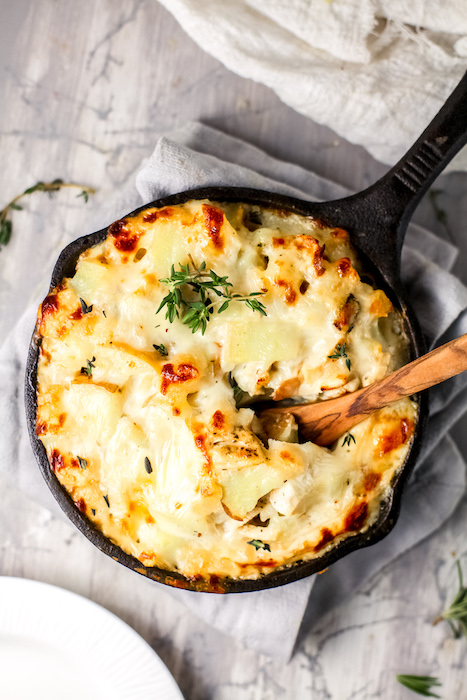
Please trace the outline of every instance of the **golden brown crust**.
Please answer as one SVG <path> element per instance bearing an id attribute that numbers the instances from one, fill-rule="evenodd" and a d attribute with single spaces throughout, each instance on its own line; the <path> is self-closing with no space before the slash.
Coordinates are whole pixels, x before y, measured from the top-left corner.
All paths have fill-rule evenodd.
<path id="1" fill-rule="evenodd" d="M 340 442 L 331 449 L 297 443 L 297 425 L 289 418 L 260 426 L 250 408 L 236 408 L 233 388 L 236 384 L 243 394 L 272 396 L 275 400 L 295 396 L 321 401 L 379 379 L 401 362 L 406 343 L 387 295 L 360 280 L 358 262 L 346 233 L 296 215 L 240 205 L 204 201 L 148 210 L 111 224 L 107 240 L 82 254 L 74 278 L 65 280 L 45 298 L 38 312 L 37 332 L 42 341 L 39 356 L 36 433 L 46 447 L 52 469 L 77 506 L 104 534 L 147 567 L 156 566 L 181 572 L 190 580 L 208 580 L 218 586 L 219 577 L 254 578 L 299 560 L 318 556 L 341 540 L 372 525 L 380 504 L 410 447 L 414 426 L 414 408 L 408 399 L 373 416 L 353 430 L 354 444 Z M 231 292 L 243 295 L 260 292 L 268 316 L 263 317 L 238 301 L 225 311 L 212 313 L 204 335 L 182 324 L 183 309 L 171 324 L 158 309 L 169 287 L 163 282 L 179 264 L 200 266 L 202 262 L 232 284 Z M 188 301 L 193 290 L 183 290 Z"/>

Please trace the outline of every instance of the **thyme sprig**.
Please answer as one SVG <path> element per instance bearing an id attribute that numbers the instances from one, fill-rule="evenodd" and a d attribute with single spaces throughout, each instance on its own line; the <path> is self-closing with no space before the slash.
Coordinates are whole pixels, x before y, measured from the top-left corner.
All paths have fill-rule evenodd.
<path id="1" fill-rule="evenodd" d="M 467 588 L 463 584 L 463 575 L 459 560 L 457 562 L 459 585 L 459 589 L 451 605 L 436 618 L 433 624 L 436 624 L 442 620 L 446 620 L 450 626 L 456 639 L 465 636 L 467 639 Z"/>
<path id="2" fill-rule="evenodd" d="M 206 270 L 206 262 L 203 261 L 199 267 L 189 263 L 185 265 L 179 264 L 180 269 L 176 271 L 172 264 L 170 277 L 159 280 L 170 287 L 170 291 L 163 299 L 156 313 L 167 306 L 166 317 L 171 324 L 177 317 L 195 333 L 199 328 L 204 336 L 208 321 L 218 305 L 217 313 L 221 313 L 226 310 L 232 301 L 243 301 L 249 308 L 266 316 L 267 314 L 265 307 L 256 297 L 261 296 L 265 292 L 253 292 L 248 295 L 232 294 L 233 285 L 228 280 L 227 276 L 222 277 L 212 270 Z M 197 296 L 191 300 L 184 297 L 182 291 L 183 285 L 192 289 Z M 214 295 L 220 298 L 213 301 L 210 295 Z"/>
<path id="3" fill-rule="evenodd" d="M 397 681 L 414 692 L 426 697 L 431 697 L 440 698 L 440 696 L 432 692 L 431 691 L 432 687 L 437 686 L 441 686 L 441 684 L 436 677 L 399 674 L 396 677 Z"/>
<path id="4" fill-rule="evenodd" d="M 346 343 L 338 343 L 335 348 L 334 354 L 326 356 L 330 359 L 345 359 L 347 368 L 350 372 L 351 365 L 351 361 L 348 357 L 346 353 Z"/>
<path id="5" fill-rule="evenodd" d="M 41 181 L 26 189 L 21 193 L 12 199 L 0 212 L 0 249 L 4 246 L 8 244 L 11 238 L 13 228 L 11 215 L 13 211 L 21 210 L 24 208 L 18 202 L 26 196 L 38 191 L 47 192 L 51 197 L 53 193 L 65 188 L 76 188 L 81 191 L 76 197 L 82 197 L 86 203 L 90 194 L 94 194 L 96 189 L 76 183 L 68 182 L 58 178 L 50 182 L 46 183 Z"/>

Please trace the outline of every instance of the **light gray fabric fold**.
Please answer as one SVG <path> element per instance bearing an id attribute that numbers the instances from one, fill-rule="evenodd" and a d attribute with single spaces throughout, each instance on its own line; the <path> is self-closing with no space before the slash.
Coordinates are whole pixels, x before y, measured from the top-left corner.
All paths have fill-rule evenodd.
<path id="1" fill-rule="evenodd" d="M 170 589 L 194 614 L 250 647 L 283 660 L 290 657 L 302 621 L 302 633 L 324 611 L 341 601 L 370 576 L 436 530 L 454 510 L 465 488 L 465 465 L 453 442 L 446 433 L 467 407 L 466 381 L 459 377 L 432 390 L 432 413 L 427 442 L 403 500 L 400 521 L 390 536 L 375 546 L 350 555 L 319 577 L 313 577 L 279 588 L 255 593 L 215 596 Z M 209 185 L 228 185 L 256 187 L 312 200 L 337 198 L 348 193 L 343 188 L 297 166 L 273 159 L 252 146 L 199 124 L 190 125 L 158 141 L 153 154 L 144 164 L 136 179 L 138 193 L 128 186 L 122 194 L 122 200 L 115 198 L 115 210 L 120 217 L 123 202 L 130 209 L 157 198 L 187 189 Z M 410 226 L 404 248 L 402 264 L 403 276 L 420 318 L 423 330 L 431 343 L 456 336 L 467 330 L 467 289 L 448 271 L 456 258 L 456 248 L 417 226 Z M 28 308 L 0 352 L 0 423 L 3 427 L 0 436 L 0 474 L 30 496 L 58 513 L 58 507 L 41 479 L 30 448 L 25 423 L 23 404 L 23 384 L 27 348 L 34 326 L 35 308 Z"/>
<path id="2" fill-rule="evenodd" d="M 237 74 L 269 86 L 282 101 L 319 124 L 324 124 L 349 141 L 361 145 L 382 162 L 394 164 L 415 140 L 440 108 L 465 71 L 467 52 L 467 8 L 463 0 L 327 0 L 223 0 L 221 12 L 218 0 L 159 0 L 174 16 L 193 41 Z M 467 150 L 464 149 L 447 168 L 467 168 Z"/>

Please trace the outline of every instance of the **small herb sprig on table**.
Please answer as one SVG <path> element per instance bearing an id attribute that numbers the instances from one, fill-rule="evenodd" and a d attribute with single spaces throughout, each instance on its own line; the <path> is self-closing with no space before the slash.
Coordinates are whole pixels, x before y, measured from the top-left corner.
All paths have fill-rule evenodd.
<path id="1" fill-rule="evenodd" d="M 467 637 L 467 588 L 463 584 L 463 575 L 459 560 L 457 562 L 459 585 L 459 589 L 451 605 L 436 618 L 433 624 L 436 624 L 442 620 L 446 620 L 450 626 L 453 632 L 455 638 Z"/>
<path id="2" fill-rule="evenodd" d="M 90 194 L 95 194 L 94 188 L 71 182 L 67 182 L 58 178 L 50 182 L 46 183 L 41 181 L 26 189 L 20 194 L 13 198 L 0 212 L 0 248 L 8 244 L 11 238 L 12 232 L 12 222 L 11 215 L 13 211 L 24 209 L 18 202 L 26 196 L 38 191 L 43 192 L 47 192 L 50 196 L 54 193 L 64 188 L 75 188 L 80 190 L 78 197 L 82 197 L 86 203 Z"/>
<path id="3" fill-rule="evenodd" d="M 181 318 L 183 324 L 188 325 L 194 334 L 199 328 L 204 336 L 208 321 L 218 305 L 217 313 L 221 313 L 226 310 L 232 301 L 243 301 L 249 308 L 266 316 L 267 312 L 264 306 L 256 297 L 260 296 L 265 292 L 253 292 L 248 295 L 232 294 L 232 283 L 228 282 L 227 276 L 222 277 L 213 271 L 206 269 L 206 263 L 202 262 L 198 269 L 193 263 L 191 267 L 189 262 L 185 265 L 179 264 L 180 268 L 177 272 L 172 264 L 170 277 L 159 280 L 170 287 L 170 291 L 163 299 L 156 313 L 167 305 L 166 317 L 171 323 L 177 318 Z M 189 300 L 183 297 L 182 288 L 185 284 L 197 295 L 195 299 Z M 220 298 L 212 302 L 210 294 Z"/>
<path id="4" fill-rule="evenodd" d="M 396 676 L 397 681 L 414 692 L 426 697 L 431 697 L 440 698 L 440 696 L 432 692 L 431 691 L 432 687 L 437 686 L 441 686 L 441 684 L 436 677 L 409 675 L 400 674 Z"/>

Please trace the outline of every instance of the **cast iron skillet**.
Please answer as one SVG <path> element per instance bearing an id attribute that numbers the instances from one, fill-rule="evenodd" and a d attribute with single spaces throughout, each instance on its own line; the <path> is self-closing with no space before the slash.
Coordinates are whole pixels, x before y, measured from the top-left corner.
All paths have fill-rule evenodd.
<path id="1" fill-rule="evenodd" d="M 408 222 L 419 201 L 430 185 L 467 140 L 467 73 L 433 121 L 403 158 L 381 179 L 363 192 L 340 200 L 322 203 L 312 203 L 260 190 L 226 187 L 210 187 L 188 191 L 161 199 L 139 208 L 127 216 L 137 214 L 148 206 L 157 207 L 179 204 L 191 199 L 208 199 L 221 202 L 244 202 L 314 217 L 333 227 L 341 227 L 349 231 L 353 242 L 359 248 L 366 270 L 370 271 L 402 314 L 413 360 L 425 351 L 424 340 L 400 280 L 400 252 Z M 71 521 L 102 551 L 124 565 L 159 582 L 177 587 L 217 593 L 254 591 L 278 586 L 303 578 L 323 569 L 354 550 L 373 544 L 389 534 L 397 520 L 403 488 L 412 470 L 419 452 L 428 410 L 427 394 L 417 395 L 418 412 L 413 443 L 404 465 L 393 481 L 391 493 L 383 503 L 376 523 L 365 533 L 352 535 L 321 556 L 309 562 L 299 562 L 255 580 L 220 579 L 214 576 L 207 580 L 189 580 L 178 573 L 144 565 L 112 543 L 77 508 L 50 468 L 45 449 L 35 433 L 37 368 L 40 341 L 33 335 L 29 351 L 26 376 L 26 411 L 31 443 L 43 476 L 56 499 Z M 65 277 L 73 276 L 78 257 L 86 249 L 104 240 L 108 232 L 104 229 L 73 241 L 61 254 L 53 271 L 51 289 Z"/>

